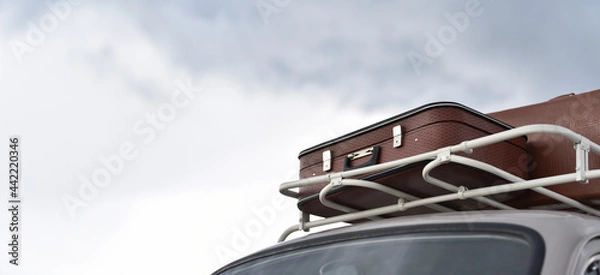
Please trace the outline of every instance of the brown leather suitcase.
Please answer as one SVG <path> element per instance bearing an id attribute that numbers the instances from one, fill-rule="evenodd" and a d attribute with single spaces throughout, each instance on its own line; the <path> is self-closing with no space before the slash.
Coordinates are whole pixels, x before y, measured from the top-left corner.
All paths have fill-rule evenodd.
<path id="1" fill-rule="evenodd" d="M 304 178 L 352 169 L 390 161 L 423 153 L 512 128 L 511 126 L 457 103 L 447 102 L 439 102 L 417 108 L 335 139 L 304 150 L 299 154 L 300 166 L 300 178 Z M 421 172 L 428 161 L 409 166 L 361 176 L 360 178 L 377 182 L 418 197 L 436 196 L 450 192 L 427 183 L 422 179 Z M 520 137 L 508 141 L 476 149 L 469 157 L 485 162 L 510 172 L 522 178 L 527 178 L 527 169 L 520 169 L 518 163 L 526 159 L 526 137 Z M 333 202 L 359 210 L 369 209 L 397 203 L 398 198 L 381 192 L 359 187 L 349 187 L 343 186 L 332 189 L 327 198 Z M 453 163 L 443 165 L 432 171 L 431 175 L 457 185 L 473 188 L 505 183 L 506 181 L 483 171 Z M 324 185 L 303 186 L 299 190 L 299 201 L 298 206 L 303 212 L 325 217 L 342 214 L 342 212 L 326 207 L 319 202 L 318 194 Z M 458 210 L 479 209 L 484 207 L 472 199 L 459 202 L 447 202 L 442 205 Z M 421 214 L 436 211 L 425 207 L 418 207 L 394 214 L 389 216 Z M 512 198 L 517 193 L 508 193 L 493 198 L 502 201 Z"/>
<path id="2" fill-rule="evenodd" d="M 600 90 L 575 95 L 569 94 L 555 98 L 547 102 L 496 112 L 488 115 L 510 124 L 515 127 L 532 124 L 553 124 L 563 126 L 581 134 L 596 143 L 600 143 Z M 575 172 L 575 153 L 572 142 L 558 136 L 547 134 L 528 135 L 527 149 L 529 156 L 527 168 L 531 179 Z M 585 186 L 579 183 L 571 183 L 547 187 L 552 190 L 585 203 L 599 205 L 597 201 L 600 197 L 600 179 L 594 179 Z M 532 191 L 528 191 L 523 196 L 508 203 L 518 207 L 524 207 L 546 205 L 560 209 L 561 205 L 556 201 Z M 589 169 L 598 169 L 600 165 L 600 157 L 594 154 L 589 154 Z"/>

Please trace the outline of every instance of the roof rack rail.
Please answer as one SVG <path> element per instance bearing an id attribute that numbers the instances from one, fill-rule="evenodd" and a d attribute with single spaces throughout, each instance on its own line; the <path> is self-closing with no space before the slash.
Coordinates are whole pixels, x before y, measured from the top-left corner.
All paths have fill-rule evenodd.
<path id="1" fill-rule="evenodd" d="M 292 233 L 298 231 L 309 231 L 309 229 L 330 224 L 361 219 L 377 220 L 382 215 L 393 213 L 416 207 L 423 206 L 443 212 L 456 211 L 438 204 L 440 203 L 455 200 L 473 199 L 498 209 L 516 209 L 486 197 L 492 195 L 523 190 L 531 190 L 592 215 L 600 216 L 600 210 L 591 207 L 561 194 L 543 187 L 573 182 L 588 183 L 589 179 L 600 178 L 600 169 L 589 170 L 588 152 L 600 155 L 600 145 L 592 142 L 587 138 L 561 126 L 546 124 L 535 124 L 520 127 L 475 139 L 421 154 L 405 158 L 357 169 L 318 176 L 282 183 L 279 189 L 281 194 L 297 199 L 299 194 L 291 189 L 310 185 L 329 183 L 319 192 L 319 199 L 323 205 L 347 213 L 341 215 L 310 221 L 308 213 L 301 212 L 299 224 L 292 226 L 285 230 L 279 238 L 279 242 L 283 241 Z M 542 133 L 559 135 L 573 141 L 576 157 L 575 172 L 541 178 L 525 180 L 498 168 L 483 162 L 454 154 L 461 152 L 470 153 L 478 148 L 501 142 L 525 135 Z M 375 182 L 351 178 L 360 175 L 404 166 L 421 161 L 431 161 L 422 169 L 422 176 L 426 182 L 448 190 L 448 194 L 424 198 L 419 198 Z M 439 165 L 450 162 L 457 163 L 482 170 L 508 180 L 507 184 L 484 187 L 469 190 L 461 186 L 456 186 L 433 177 L 428 173 Z M 359 211 L 327 200 L 326 196 L 333 187 L 343 185 L 364 187 L 387 193 L 398 197 L 398 202 L 391 205 Z"/>

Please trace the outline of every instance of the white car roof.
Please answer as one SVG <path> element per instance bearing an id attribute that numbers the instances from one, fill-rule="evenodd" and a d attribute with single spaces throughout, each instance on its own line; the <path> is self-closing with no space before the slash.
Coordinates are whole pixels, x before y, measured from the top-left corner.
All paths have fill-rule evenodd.
<path id="1" fill-rule="evenodd" d="M 600 236 L 600 218 L 593 216 L 564 211 L 526 210 L 491 210 L 485 211 L 457 212 L 403 217 L 363 223 L 316 233 L 299 239 L 308 239 L 314 237 L 323 237 L 329 234 L 336 234 L 391 227 L 398 227 L 422 225 L 461 223 L 494 223 L 518 225 L 530 228 L 538 232 L 544 240 L 545 246 L 545 253 L 543 274 L 564 274 L 573 268 L 570 264 L 574 263 L 579 253 L 572 252 L 579 252 L 584 245 L 592 239 Z"/>
<path id="2" fill-rule="evenodd" d="M 581 250 L 586 243 L 600 235 L 600 218 L 571 212 L 535 210 L 491 210 L 489 211 L 470 211 L 401 217 L 360 223 L 315 233 L 298 238 L 286 241 L 277 245 L 258 252 L 234 262 L 224 269 L 261 257 L 292 251 L 331 240 L 343 240 L 352 235 L 362 238 L 369 236 L 360 236 L 362 232 L 387 231 L 386 229 L 400 229 L 404 227 L 410 227 L 429 226 L 439 224 L 465 224 L 470 225 L 483 224 L 487 227 L 497 224 L 499 228 L 512 226 L 525 227 L 537 232 L 543 238 L 545 255 L 543 260 L 542 275 L 561 275 L 570 274 L 575 268 L 574 264 L 577 260 Z"/>

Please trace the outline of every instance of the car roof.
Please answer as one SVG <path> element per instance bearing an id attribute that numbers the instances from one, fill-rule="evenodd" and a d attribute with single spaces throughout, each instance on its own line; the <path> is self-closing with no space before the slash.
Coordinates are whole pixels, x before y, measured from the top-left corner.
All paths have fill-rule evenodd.
<path id="1" fill-rule="evenodd" d="M 389 228 L 395 228 L 441 224 L 494 224 L 523 226 L 538 232 L 544 240 L 545 252 L 543 274 L 564 274 L 572 268 L 570 264 L 576 260 L 572 252 L 577 251 L 587 242 L 600 234 L 600 218 L 573 212 L 536 210 L 492 210 L 488 211 L 466 211 L 401 217 L 361 223 L 311 234 L 284 242 L 253 254 L 238 261 L 229 266 L 240 264 L 254 258 L 259 258 L 263 255 L 270 255 L 282 247 L 293 247 L 300 248 L 309 243 L 330 238 L 335 239 L 340 235 L 350 234 Z"/>

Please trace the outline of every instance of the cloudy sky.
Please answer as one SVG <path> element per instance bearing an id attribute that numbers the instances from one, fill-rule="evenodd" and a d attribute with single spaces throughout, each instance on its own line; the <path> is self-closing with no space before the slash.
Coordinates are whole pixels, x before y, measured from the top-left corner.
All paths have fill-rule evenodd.
<path id="1" fill-rule="evenodd" d="M 277 194 L 278 184 L 297 177 L 297 152 L 325 140 L 429 102 L 453 100 L 486 112 L 544 101 L 569 92 L 579 93 L 600 88 L 600 3 L 596 1 L 446 1 L 442 4 L 386 0 L 316 1 L 279 0 L 237 1 L 110 1 L 72 0 L 28 1 L 0 0 L 0 133 L 7 148 L 9 135 L 21 135 L 20 242 L 19 267 L 9 265 L 8 245 L 0 253 L 0 274 L 208 274 L 228 261 L 274 243 L 282 230 L 296 221 L 295 203 Z M 10 243 L 8 210 L 0 212 L 1 243 Z M 4 181 L 0 197 L 8 198 L 8 182 Z"/>

